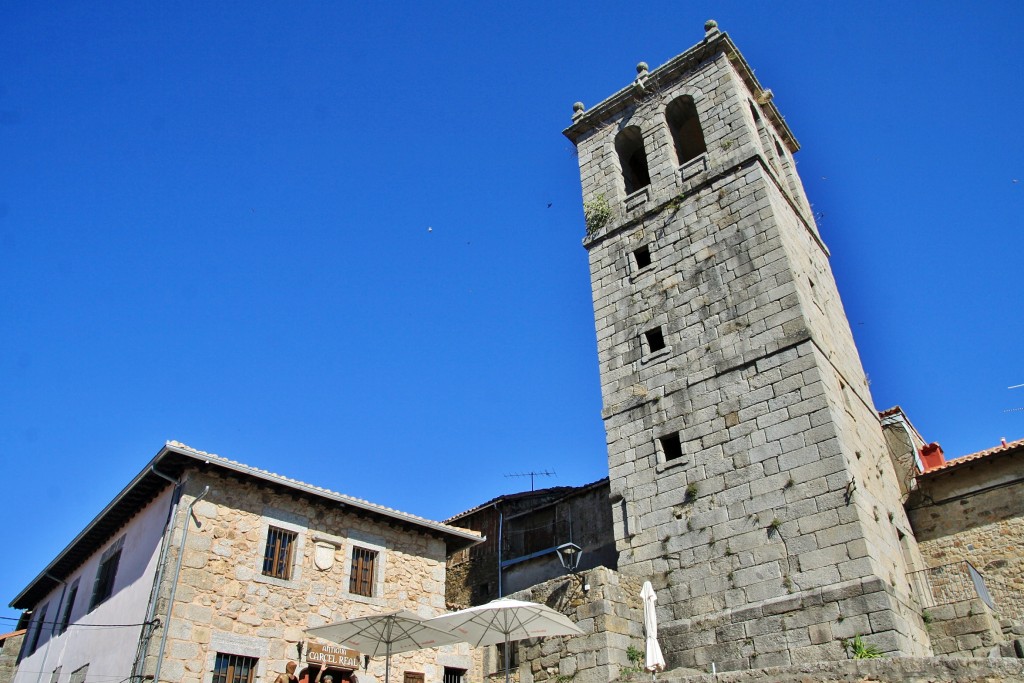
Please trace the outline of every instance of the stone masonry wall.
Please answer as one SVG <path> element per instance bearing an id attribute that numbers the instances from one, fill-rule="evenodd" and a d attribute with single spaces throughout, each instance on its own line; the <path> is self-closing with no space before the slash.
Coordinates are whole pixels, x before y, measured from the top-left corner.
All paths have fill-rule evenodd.
<path id="1" fill-rule="evenodd" d="M 782 133 L 768 127 L 732 56 L 721 52 L 667 79 L 656 69 L 643 96 L 621 102 L 577 139 L 585 204 L 604 195 L 615 214 L 608 225 L 588 236 L 615 527 L 622 574 L 650 577 L 658 592 L 660 617 L 672 638 L 666 655 L 676 665 L 700 667 L 714 660 L 734 669 L 835 658 L 841 633 L 869 634 L 884 652 L 928 654 L 928 640 L 906 574 L 915 553 L 897 484 L 855 347 L 817 231 L 801 203 L 800 186 L 784 177 L 789 157 L 774 145 Z M 678 169 L 664 117 L 664 106 L 682 94 L 694 98 L 708 152 Z M 650 169 L 651 186 L 625 197 L 614 144 L 615 134 L 628 125 L 641 128 Z M 667 348 L 650 350 L 644 332 L 660 328 Z M 682 453 L 668 459 L 662 438 L 678 434 Z M 632 252 L 642 246 L 649 250 L 651 265 L 639 268 Z"/>
<path id="2" fill-rule="evenodd" d="M 605 683 L 618 677 L 621 671 L 632 666 L 626 653 L 630 646 L 644 651 L 643 610 L 640 594 L 642 579 L 625 576 L 600 566 L 585 573 L 585 579 L 591 590 L 584 592 L 578 577 L 568 576 L 553 579 L 506 597 L 545 604 L 566 615 L 584 631 L 583 635 L 519 641 L 520 662 L 519 683 L 554 683 L 571 679 L 573 683 Z"/>
<path id="3" fill-rule="evenodd" d="M 850 660 L 781 667 L 761 668 L 745 671 L 693 676 L 683 672 L 668 671 L 658 676 L 659 683 L 761 683 L 767 680 L 776 683 L 930 683 L 1024 683 L 1024 668 L 1019 660 L 940 657 L 902 657 L 864 660 Z"/>
<path id="4" fill-rule="evenodd" d="M 259 657 L 258 680 L 273 680 L 289 660 L 299 660 L 298 645 L 311 639 L 303 630 L 354 616 L 404 609 L 428 618 L 444 612 L 445 544 L 441 540 L 384 523 L 337 505 L 220 475 L 197 473 L 188 483 L 180 505 L 157 615 L 164 617 L 187 508 L 207 483 L 211 492 L 195 505 L 176 593 L 160 680 L 187 683 L 209 682 L 216 652 Z M 392 679 L 400 680 L 403 669 L 425 673 L 427 683 L 441 682 L 444 664 L 470 669 L 471 659 L 466 645 L 393 656 Z M 262 566 L 268 525 L 299 532 L 291 580 L 263 577 Z M 379 551 L 374 597 L 357 596 L 348 592 L 352 549 L 354 545 Z M 376 658 L 360 676 L 363 683 L 384 679 L 384 658 Z M 148 650 L 146 673 L 153 674 L 161 632 L 158 628 Z"/>
<path id="5" fill-rule="evenodd" d="M 947 498 L 942 487 L 931 483 L 922 485 L 928 497 L 910 509 L 913 526 L 928 566 L 935 567 L 968 560 L 981 572 L 1000 616 L 1024 622 L 1024 480 L 1018 472 L 1016 483 L 988 489 L 963 496 L 954 495 Z M 942 475 L 947 479 L 965 478 L 972 473 L 960 471 Z M 997 475 L 1000 463 L 981 473 L 985 476 Z M 1020 458 L 1002 467 L 1021 466 Z"/>
<path id="6" fill-rule="evenodd" d="M 998 618 L 981 599 L 976 598 L 933 607 L 927 610 L 928 624 L 933 650 L 936 655 L 953 655 L 969 657 L 987 657 L 994 654 L 998 654 L 999 646 L 1004 640 Z"/>
<path id="7" fill-rule="evenodd" d="M 0 683 L 9 683 L 12 679 L 16 670 L 18 661 L 18 656 L 26 631 L 22 630 L 8 633 L 0 642 Z"/>

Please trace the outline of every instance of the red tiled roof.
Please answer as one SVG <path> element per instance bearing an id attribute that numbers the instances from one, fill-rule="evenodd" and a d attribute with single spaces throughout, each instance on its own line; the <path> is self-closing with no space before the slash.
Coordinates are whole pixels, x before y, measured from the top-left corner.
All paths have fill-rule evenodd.
<path id="1" fill-rule="evenodd" d="M 896 405 L 888 409 L 878 412 L 880 418 L 884 418 L 893 415 L 898 414 L 903 412 L 901 406 Z"/>
<path id="2" fill-rule="evenodd" d="M 929 476 L 935 473 L 947 471 L 956 467 L 997 455 L 1007 453 L 1019 449 L 1024 449 L 1024 439 L 1020 439 L 1015 441 L 1005 443 L 995 447 L 947 461 L 939 466 L 929 470 L 920 476 Z"/>
<path id="3" fill-rule="evenodd" d="M 7 633 L 0 634 L 0 642 L 4 641 L 9 638 L 18 636 L 26 633 L 27 629 L 22 629 Z"/>

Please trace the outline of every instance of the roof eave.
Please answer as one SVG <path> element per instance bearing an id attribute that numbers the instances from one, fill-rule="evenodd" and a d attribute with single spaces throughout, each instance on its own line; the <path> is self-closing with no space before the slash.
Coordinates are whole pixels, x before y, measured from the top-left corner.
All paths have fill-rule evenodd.
<path id="1" fill-rule="evenodd" d="M 213 455 L 167 442 L 141 471 L 103 509 L 8 605 L 16 609 L 31 609 L 38 602 L 29 598 L 40 593 L 44 595 L 57 586 L 65 577 L 57 578 L 62 572 L 58 569 L 71 555 L 109 516 L 113 514 L 148 477 L 158 478 L 152 471 L 169 456 L 183 457 L 201 464 L 214 466 L 279 486 L 284 486 L 370 514 L 421 529 L 442 538 L 446 542 L 448 554 L 479 543 L 484 540 L 480 534 L 373 504 L 260 470 Z M 160 477 L 165 484 L 158 489 L 162 492 L 170 483 Z M 141 507 L 133 506 L 134 513 Z M 76 569 L 81 563 L 73 563 Z"/>
<path id="2" fill-rule="evenodd" d="M 49 581 L 56 586 L 59 582 L 51 573 L 62 560 L 97 527 L 99 523 L 113 511 L 140 483 L 144 478 L 150 475 L 155 466 L 168 452 L 166 444 L 158 453 L 132 480 L 128 485 L 117 494 L 85 528 L 81 531 L 65 547 L 11 602 L 8 606 L 18 609 L 31 609 L 34 604 L 18 604 L 43 581 Z"/>

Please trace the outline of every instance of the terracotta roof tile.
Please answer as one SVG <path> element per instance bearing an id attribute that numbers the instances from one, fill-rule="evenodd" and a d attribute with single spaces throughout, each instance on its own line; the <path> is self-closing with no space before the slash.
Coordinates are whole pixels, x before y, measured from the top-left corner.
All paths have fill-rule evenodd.
<path id="1" fill-rule="evenodd" d="M 903 412 L 901 406 L 896 405 L 888 409 L 878 412 L 880 418 L 884 418 L 893 415 L 898 414 Z"/>
<path id="2" fill-rule="evenodd" d="M 1020 439 L 1015 441 L 1005 443 L 995 447 L 949 460 L 939 466 L 929 470 L 920 476 L 929 476 L 938 472 L 943 472 L 968 463 L 975 462 L 986 458 L 1020 449 L 1024 449 L 1024 439 Z"/>

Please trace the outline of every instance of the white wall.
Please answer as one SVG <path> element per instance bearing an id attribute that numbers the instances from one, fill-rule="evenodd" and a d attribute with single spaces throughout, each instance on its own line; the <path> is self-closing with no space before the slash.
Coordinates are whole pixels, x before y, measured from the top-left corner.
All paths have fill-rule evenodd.
<path id="1" fill-rule="evenodd" d="M 21 661 L 12 683 L 48 683 L 55 668 L 61 666 L 60 683 L 66 683 L 72 671 L 89 664 L 87 681 L 116 683 L 130 676 L 151 592 L 159 558 L 160 544 L 173 489 L 171 485 L 92 554 L 88 560 L 67 579 L 68 590 L 77 578 L 80 584 L 66 633 L 51 635 L 57 626 L 44 625 L 35 652 Z M 111 596 L 87 614 L 102 553 L 123 536 L 125 538 Z M 46 622 L 60 622 L 64 606 L 59 604 L 63 588 L 59 586 L 35 607 L 35 612 L 48 603 Z M 99 625 L 135 625 L 100 628 Z"/>

